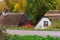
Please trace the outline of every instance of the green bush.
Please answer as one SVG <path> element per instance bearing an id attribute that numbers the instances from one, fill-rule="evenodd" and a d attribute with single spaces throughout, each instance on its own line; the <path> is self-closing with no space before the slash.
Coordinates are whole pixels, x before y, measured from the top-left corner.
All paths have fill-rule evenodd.
<path id="1" fill-rule="evenodd" d="M 49 36 L 45 37 L 34 35 L 35 36 L 27 35 L 23 36 L 15 35 L 8 35 L 6 40 L 60 40 L 60 37 L 53 37 Z"/>

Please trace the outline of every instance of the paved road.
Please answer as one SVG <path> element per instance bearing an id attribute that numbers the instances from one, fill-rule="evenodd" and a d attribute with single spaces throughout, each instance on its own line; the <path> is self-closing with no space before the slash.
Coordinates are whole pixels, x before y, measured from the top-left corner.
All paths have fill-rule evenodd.
<path id="1" fill-rule="evenodd" d="M 24 35 L 34 35 L 45 36 L 49 35 L 52 36 L 60 36 L 60 31 L 37 31 L 25 30 L 7 30 L 8 35 L 9 34 L 13 34 Z"/>

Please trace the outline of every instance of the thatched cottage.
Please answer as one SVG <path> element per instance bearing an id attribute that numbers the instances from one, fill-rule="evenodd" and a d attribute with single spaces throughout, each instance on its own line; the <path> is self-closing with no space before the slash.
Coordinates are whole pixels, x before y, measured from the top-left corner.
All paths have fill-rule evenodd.
<path id="1" fill-rule="evenodd" d="M 17 26 L 21 26 L 26 24 L 30 24 L 30 23 L 27 17 L 24 13 L 9 13 L 9 15 L 0 16 L 0 25 L 4 25 Z M 1 14 L 0 13 L 0 15 L 1 15 Z"/>
<path id="2" fill-rule="evenodd" d="M 45 14 L 38 23 L 35 27 L 35 29 L 41 29 L 39 28 L 43 29 L 52 25 L 52 20 L 55 21 L 60 21 L 60 10 L 51 10 L 46 13 Z"/>

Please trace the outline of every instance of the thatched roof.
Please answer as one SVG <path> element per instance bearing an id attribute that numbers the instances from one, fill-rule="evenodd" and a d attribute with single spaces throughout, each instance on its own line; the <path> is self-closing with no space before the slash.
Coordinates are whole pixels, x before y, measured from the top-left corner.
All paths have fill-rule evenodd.
<path id="1" fill-rule="evenodd" d="M 44 16 L 60 16 L 60 10 L 51 10 L 46 13 L 45 14 Z"/>
<path id="2" fill-rule="evenodd" d="M 7 16 L 0 16 L 0 24 L 5 25 L 17 25 L 17 27 L 19 23 L 26 19 L 27 19 L 25 14 L 10 14 Z"/>
<path id="3" fill-rule="evenodd" d="M 60 10 L 50 10 L 45 14 L 59 14 L 60 12 Z"/>

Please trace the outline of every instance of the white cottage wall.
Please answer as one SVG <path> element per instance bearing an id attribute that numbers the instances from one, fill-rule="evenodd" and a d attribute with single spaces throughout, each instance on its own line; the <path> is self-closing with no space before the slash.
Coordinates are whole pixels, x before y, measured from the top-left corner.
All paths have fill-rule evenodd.
<path id="1" fill-rule="evenodd" d="M 51 22 L 48 18 L 44 17 L 43 17 L 35 27 L 35 29 L 44 29 L 45 28 L 44 25 L 44 21 L 48 21 L 48 26 L 52 25 L 51 24 Z"/>

